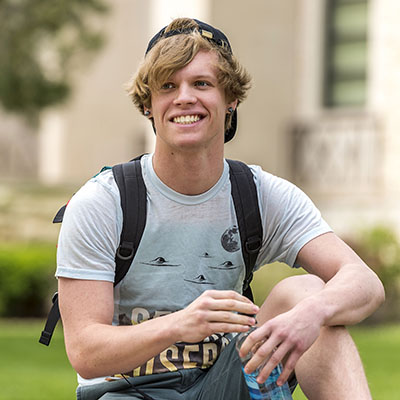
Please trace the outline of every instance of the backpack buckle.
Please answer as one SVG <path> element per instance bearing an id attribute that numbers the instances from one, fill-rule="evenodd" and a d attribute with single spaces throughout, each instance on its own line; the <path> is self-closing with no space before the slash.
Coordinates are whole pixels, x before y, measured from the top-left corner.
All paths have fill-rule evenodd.
<path id="1" fill-rule="evenodd" d="M 250 254 L 254 254 L 258 252 L 260 250 L 262 242 L 260 237 L 251 237 L 246 241 L 245 246 L 246 251 Z"/>
<path id="2" fill-rule="evenodd" d="M 119 259 L 124 260 L 129 260 L 133 258 L 134 252 L 134 244 L 131 242 L 122 242 L 118 248 L 116 252 L 116 255 Z"/>
<path id="3" fill-rule="evenodd" d="M 39 340 L 39 343 L 43 344 L 47 346 L 49 346 L 52 337 L 52 333 L 48 332 L 44 330 L 41 332 L 41 336 Z"/>

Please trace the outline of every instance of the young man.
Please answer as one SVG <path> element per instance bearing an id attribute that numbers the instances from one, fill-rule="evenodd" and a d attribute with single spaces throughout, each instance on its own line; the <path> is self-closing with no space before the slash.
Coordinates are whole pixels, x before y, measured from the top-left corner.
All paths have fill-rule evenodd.
<path id="1" fill-rule="evenodd" d="M 263 227 L 263 241 L 256 267 L 278 260 L 293 266 L 301 266 L 311 274 L 285 279 L 274 288 L 260 309 L 241 294 L 244 275 L 244 267 L 236 218 L 230 192 L 229 169 L 224 157 L 224 143 L 233 137 L 236 127 L 236 110 L 249 88 L 250 77 L 233 56 L 228 40 L 222 32 L 197 20 L 177 19 L 157 34 L 149 44 L 144 61 L 129 87 L 130 94 L 141 112 L 150 119 L 156 133 L 155 151 L 140 160 L 147 191 L 147 223 L 137 253 L 125 278 L 114 288 L 115 253 L 119 243 L 122 221 L 119 193 L 111 172 L 107 171 L 90 180 L 72 199 L 67 209 L 60 235 L 58 257 L 59 298 L 67 352 L 71 363 L 79 375 L 78 399 L 138 398 L 169 399 L 250 399 L 234 346 L 234 333 L 247 331 L 257 320 L 258 328 L 244 343 L 241 353 L 246 354 L 256 343 L 262 344 L 245 368 L 249 373 L 268 359 L 258 379 L 265 380 L 278 362 L 284 362 L 284 369 L 278 383 L 289 380 L 293 391 L 297 379 L 307 397 L 313 399 L 369 399 L 370 395 L 358 353 L 344 326 L 357 323 L 372 313 L 384 299 L 383 287 L 377 277 L 348 246 L 332 232 L 310 200 L 295 186 L 263 171 L 257 166 L 251 167 L 257 187 Z"/>

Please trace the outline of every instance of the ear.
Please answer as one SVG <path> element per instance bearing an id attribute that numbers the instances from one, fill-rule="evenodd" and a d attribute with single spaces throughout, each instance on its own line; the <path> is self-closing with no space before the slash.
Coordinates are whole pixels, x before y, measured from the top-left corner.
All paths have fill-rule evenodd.
<path id="1" fill-rule="evenodd" d="M 144 116 L 148 117 L 146 118 L 151 118 L 151 110 L 145 107 L 144 106 L 143 111 Z"/>
<path id="2" fill-rule="evenodd" d="M 229 110 L 231 109 L 236 110 L 238 104 L 238 100 L 237 99 L 227 104 L 227 111 L 228 114 L 232 114 L 230 113 L 232 112 L 228 111 Z"/>

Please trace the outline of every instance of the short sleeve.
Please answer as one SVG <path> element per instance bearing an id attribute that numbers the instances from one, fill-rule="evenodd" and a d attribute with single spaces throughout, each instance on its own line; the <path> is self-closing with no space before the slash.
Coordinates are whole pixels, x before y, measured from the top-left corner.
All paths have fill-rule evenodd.
<path id="1" fill-rule="evenodd" d="M 106 171 L 89 181 L 75 194 L 67 205 L 59 236 L 57 256 L 57 267 L 56 276 L 79 279 L 114 281 L 115 269 L 115 254 L 119 241 L 122 224 L 122 214 L 118 190 L 114 181 L 111 171 Z"/>
<path id="2" fill-rule="evenodd" d="M 303 191 L 293 184 L 284 179 L 280 178 L 261 170 L 261 168 L 252 166 L 253 171 L 258 190 L 260 209 L 263 227 L 263 241 L 261 250 L 256 264 L 256 268 L 269 263 L 277 261 L 283 262 L 294 268 L 298 252 L 308 242 L 316 237 L 332 230 L 322 217 L 320 212 L 311 200 Z"/>

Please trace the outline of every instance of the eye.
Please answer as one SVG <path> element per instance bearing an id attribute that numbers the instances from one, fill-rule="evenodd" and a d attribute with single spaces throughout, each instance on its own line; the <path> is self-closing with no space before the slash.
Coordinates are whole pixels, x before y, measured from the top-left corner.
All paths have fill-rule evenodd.
<path id="1" fill-rule="evenodd" d="M 207 87 L 211 85 L 209 83 L 205 81 L 200 80 L 195 82 L 195 86 L 202 87 Z"/>
<path id="2" fill-rule="evenodd" d="M 167 82 L 165 83 L 161 86 L 161 90 L 167 90 L 172 89 L 176 86 L 171 82 Z"/>

